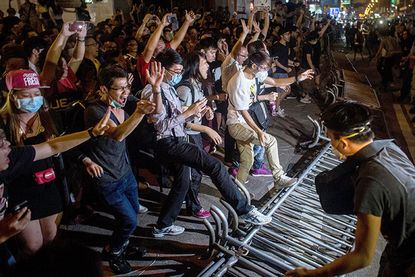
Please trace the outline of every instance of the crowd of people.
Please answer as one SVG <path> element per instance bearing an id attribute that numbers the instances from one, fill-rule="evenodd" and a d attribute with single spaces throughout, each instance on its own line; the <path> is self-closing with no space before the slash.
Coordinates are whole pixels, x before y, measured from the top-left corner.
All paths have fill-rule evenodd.
<path id="1" fill-rule="evenodd" d="M 112 18 L 92 25 L 84 3 L 77 10 L 78 21 L 62 22 L 62 9 L 53 1 L 41 1 L 36 5 L 27 0 L 17 11 L 10 7 L 5 17 L 0 11 L 1 70 L 1 161 L 0 176 L 2 183 L 0 208 L 3 218 L 0 222 L 1 266 L 4 273 L 15 263 L 36 255 L 42 247 L 56 239 L 61 214 L 76 203 L 83 208 L 103 207 L 113 215 L 117 223 L 101 254 L 116 274 L 133 271 L 125 255 L 141 257 L 146 251 L 129 243 L 129 237 L 137 227 L 139 215 L 149 210 L 139 202 L 139 188 L 146 186 L 145 178 L 139 174 L 144 160 L 153 155 L 152 172 L 158 175 L 160 186 L 170 186 L 170 191 L 164 200 L 153 233 L 154 238 L 181 235 L 186 229 L 174 224 L 185 200 L 188 214 L 200 218 L 210 218 L 210 212 L 202 206 L 199 197 L 202 174 L 208 175 L 224 199 L 233 207 L 243 224 L 266 225 L 272 218 L 261 213 L 252 205 L 238 188 L 246 182 L 249 176 L 272 176 L 275 187 L 280 189 L 294 185 L 298 180 L 288 176 L 280 164 L 276 137 L 267 133 L 270 117 L 285 118 L 284 99 L 292 96 L 304 105 L 312 103 L 311 96 L 320 90 L 320 58 L 330 38 L 325 34 L 334 32 L 335 24 L 327 15 L 319 20 L 307 11 L 303 4 L 277 2 L 275 8 L 262 10 L 252 7 L 245 20 L 225 7 L 210 11 L 200 10 L 165 9 L 157 6 L 134 2 L 128 15 L 117 9 Z M 225 156 L 223 161 L 211 155 L 223 145 Z M 18 242 L 11 252 L 7 245 L 11 237 Z M 291 84 L 305 84 L 302 89 L 293 90 Z M 152 154 L 142 156 L 143 151 Z"/>

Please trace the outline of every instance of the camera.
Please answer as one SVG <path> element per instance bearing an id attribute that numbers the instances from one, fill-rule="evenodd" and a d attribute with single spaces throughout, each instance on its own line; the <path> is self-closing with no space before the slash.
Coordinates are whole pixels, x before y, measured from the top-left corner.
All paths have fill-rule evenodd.
<path id="1" fill-rule="evenodd" d="M 77 21 L 73 22 L 73 23 L 69 25 L 69 31 L 75 32 L 76 31 L 81 31 L 83 27 L 84 23 L 83 21 Z"/>

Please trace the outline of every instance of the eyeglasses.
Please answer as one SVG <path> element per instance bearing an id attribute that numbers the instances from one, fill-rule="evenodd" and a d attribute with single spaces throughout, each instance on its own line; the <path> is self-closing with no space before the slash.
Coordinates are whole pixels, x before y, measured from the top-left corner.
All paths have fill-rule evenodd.
<path id="1" fill-rule="evenodd" d="M 121 87 L 115 88 L 117 87 L 109 87 L 112 89 L 116 91 L 121 91 L 125 92 L 126 91 L 130 91 L 132 86 L 130 85 L 126 85 L 128 86 Z"/>
<path id="2" fill-rule="evenodd" d="M 260 65 L 256 64 L 258 68 L 262 71 L 268 71 L 269 70 L 269 66 L 265 65 Z"/>
<path id="3" fill-rule="evenodd" d="M 96 42 L 94 43 L 84 45 L 87 46 L 94 46 L 98 47 L 100 45 Z"/>
<path id="4" fill-rule="evenodd" d="M 184 73 L 184 69 L 178 70 L 173 70 L 175 71 L 167 69 L 165 70 L 167 71 L 171 74 L 183 74 Z"/>

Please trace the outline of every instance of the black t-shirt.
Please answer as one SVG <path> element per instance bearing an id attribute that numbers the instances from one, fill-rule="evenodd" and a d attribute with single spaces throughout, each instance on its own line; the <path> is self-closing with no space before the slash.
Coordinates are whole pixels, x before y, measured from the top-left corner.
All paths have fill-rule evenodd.
<path id="1" fill-rule="evenodd" d="M 31 146 L 25 146 L 21 147 L 12 147 L 10 153 L 8 157 L 10 161 L 9 166 L 7 169 L 0 172 L 0 182 L 7 184 L 11 183 L 17 176 L 31 172 L 33 166 L 33 162 L 36 154 L 35 149 Z"/>
<path id="2" fill-rule="evenodd" d="M 310 69 L 310 67 L 307 61 L 307 54 L 313 55 L 313 48 L 311 44 L 307 43 L 305 43 L 303 47 L 302 52 L 301 67 L 304 69 Z"/>
<path id="3" fill-rule="evenodd" d="M 86 155 L 93 161 L 102 167 L 105 173 L 98 179 L 98 182 L 102 183 L 118 181 L 121 178 L 131 169 L 126 148 L 126 141 L 117 141 L 106 135 L 92 139 L 88 141 L 88 147 L 85 147 Z M 84 116 L 85 127 L 87 128 L 95 126 L 101 119 L 107 111 L 108 106 L 101 101 L 96 102 L 91 104 L 86 108 Z M 111 113 L 110 119 L 119 125 L 119 123 L 115 116 Z M 126 121 L 129 115 L 124 111 L 125 119 Z"/>
<path id="4" fill-rule="evenodd" d="M 320 41 L 317 41 L 317 42 L 313 47 L 312 61 L 314 66 L 318 68 L 320 67 L 321 48 L 321 45 Z"/>
<path id="5" fill-rule="evenodd" d="M 284 66 L 284 67 L 288 67 L 289 53 L 289 49 L 287 45 L 284 45 L 279 42 L 275 43 L 270 50 L 271 56 L 274 57 L 278 57 L 278 62 Z M 277 66 L 276 73 L 286 73 L 286 71 L 285 70 L 278 67 Z"/>
<path id="6" fill-rule="evenodd" d="M 415 259 L 415 167 L 399 147 L 389 140 L 376 141 L 356 153 L 353 157 L 361 160 L 356 178 L 355 191 L 355 213 L 367 214 L 382 217 L 381 228 L 382 235 L 388 240 L 393 253 L 389 258 L 393 263 L 398 265 Z"/>

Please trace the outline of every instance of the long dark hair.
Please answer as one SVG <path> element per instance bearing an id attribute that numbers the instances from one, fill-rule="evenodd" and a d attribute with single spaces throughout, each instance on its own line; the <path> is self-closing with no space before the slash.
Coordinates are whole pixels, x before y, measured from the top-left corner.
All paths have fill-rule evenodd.
<path id="1" fill-rule="evenodd" d="M 203 79 L 200 73 L 199 68 L 200 62 L 202 58 L 205 59 L 205 55 L 200 51 L 194 51 L 187 55 L 185 59 L 184 64 L 185 71 L 183 75 L 183 79 L 185 80 L 190 79 L 201 81 Z"/>

